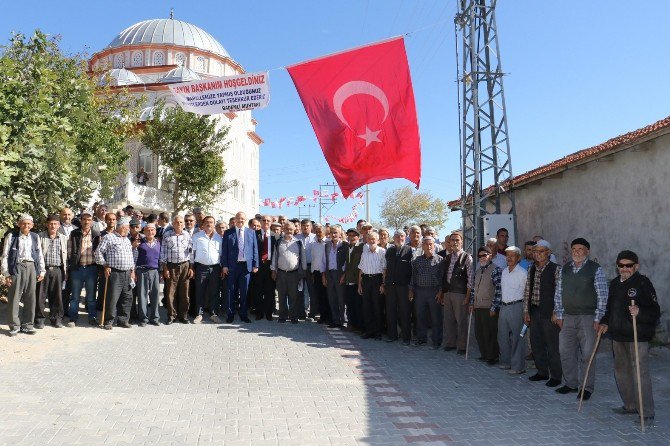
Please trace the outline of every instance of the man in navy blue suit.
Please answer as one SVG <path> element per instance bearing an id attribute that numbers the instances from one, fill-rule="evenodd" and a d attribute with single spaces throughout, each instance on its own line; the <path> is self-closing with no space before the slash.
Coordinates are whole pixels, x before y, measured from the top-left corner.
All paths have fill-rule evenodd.
<path id="1" fill-rule="evenodd" d="M 227 277 L 228 289 L 228 312 L 227 323 L 232 323 L 234 319 L 236 298 L 239 294 L 239 315 L 241 320 L 246 323 L 250 323 L 247 312 L 247 292 L 251 273 L 257 273 L 259 264 L 257 241 L 255 231 L 245 226 L 246 216 L 244 212 L 238 212 L 235 216 L 234 227 L 225 231 L 223 237 L 221 260 L 222 270 L 221 277 Z"/>

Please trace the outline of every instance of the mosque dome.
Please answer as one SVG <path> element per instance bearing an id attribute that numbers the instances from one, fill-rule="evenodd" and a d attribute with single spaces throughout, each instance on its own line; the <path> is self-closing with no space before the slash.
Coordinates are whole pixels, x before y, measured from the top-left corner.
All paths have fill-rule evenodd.
<path id="1" fill-rule="evenodd" d="M 111 41 L 107 48 L 111 49 L 125 46 L 154 44 L 159 45 L 175 45 L 195 48 L 213 53 L 222 57 L 231 58 L 223 46 L 211 35 L 199 27 L 187 22 L 170 18 L 166 19 L 152 19 L 137 23 L 125 29 Z"/>
<path id="2" fill-rule="evenodd" d="M 188 82 L 203 79 L 200 75 L 186 67 L 182 66 L 178 66 L 178 67 L 171 70 L 165 74 L 165 76 L 160 79 L 160 83 L 184 82 Z"/>
<path id="3" fill-rule="evenodd" d="M 108 71 L 101 76 L 99 80 L 98 85 L 103 86 L 107 85 L 118 86 L 134 85 L 143 83 L 139 76 L 132 72 L 124 68 L 116 68 Z"/>

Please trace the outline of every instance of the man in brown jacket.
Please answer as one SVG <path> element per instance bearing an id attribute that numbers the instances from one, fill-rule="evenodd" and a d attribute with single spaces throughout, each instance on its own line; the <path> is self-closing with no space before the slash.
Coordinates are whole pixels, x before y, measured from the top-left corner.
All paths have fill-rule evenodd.
<path id="1" fill-rule="evenodd" d="M 470 298 L 469 312 L 474 312 L 475 326 L 475 335 L 480 352 L 479 360 L 486 361 L 489 365 L 493 365 L 498 362 L 499 354 L 499 348 L 497 340 L 498 313 L 490 313 L 490 310 L 495 293 L 495 287 L 491 275 L 496 267 L 491 261 L 492 255 L 491 251 L 488 247 L 484 246 L 479 248 L 477 256 L 479 262 L 474 272 L 473 289 Z"/>

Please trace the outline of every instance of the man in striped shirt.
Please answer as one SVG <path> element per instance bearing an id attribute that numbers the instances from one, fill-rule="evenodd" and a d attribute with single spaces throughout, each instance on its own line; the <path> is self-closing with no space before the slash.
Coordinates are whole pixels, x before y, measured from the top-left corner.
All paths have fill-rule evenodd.
<path id="1" fill-rule="evenodd" d="M 161 266 L 167 290 L 167 319 L 166 324 L 171 325 L 177 317 L 181 323 L 188 324 L 189 292 L 189 281 L 193 276 L 193 272 L 189 267 L 189 259 L 191 251 L 191 236 L 184 229 L 184 217 L 176 215 L 172 223 L 172 230 L 165 231 L 161 246 L 159 261 Z M 175 307 L 175 298 L 177 302 Z"/>

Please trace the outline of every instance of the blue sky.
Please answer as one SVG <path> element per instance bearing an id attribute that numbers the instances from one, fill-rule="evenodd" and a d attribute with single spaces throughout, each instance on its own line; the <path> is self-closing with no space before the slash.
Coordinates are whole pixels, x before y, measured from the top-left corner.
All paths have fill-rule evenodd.
<path id="1" fill-rule="evenodd" d="M 167 17 L 171 6 L 175 8 L 175 18 L 196 24 L 214 36 L 247 71 L 274 69 L 336 51 L 416 30 L 405 42 L 414 85 L 422 145 L 422 189 L 448 201 L 460 195 L 460 179 L 457 100 L 453 18 L 457 9 L 456 0 L 262 1 L 249 2 L 191 1 L 39 2 L 26 0 L 3 3 L 0 18 L 0 39 L 6 43 L 12 30 L 29 33 L 37 27 L 50 34 L 62 34 L 62 46 L 67 52 L 100 51 L 123 29 L 145 19 Z M 670 91 L 663 80 L 669 68 L 667 26 L 670 2 L 659 0 L 624 1 L 620 0 L 559 1 L 499 0 L 497 18 L 505 82 L 513 171 L 515 175 L 667 116 Z M 269 108 L 255 112 L 258 133 L 266 140 L 261 151 L 261 197 L 295 196 L 309 191 L 333 179 L 287 71 L 278 68 L 270 73 L 272 99 Z M 371 214 L 376 219 L 383 192 L 411 183 L 404 180 L 389 180 L 371 185 Z M 334 215 L 347 215 L 353 203 L 344 202 L 331 209 Z M 451 215 L 447 229 L 460 225 L 460 214 Z"/>

